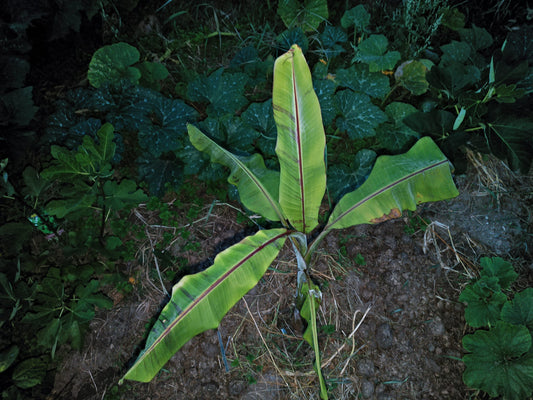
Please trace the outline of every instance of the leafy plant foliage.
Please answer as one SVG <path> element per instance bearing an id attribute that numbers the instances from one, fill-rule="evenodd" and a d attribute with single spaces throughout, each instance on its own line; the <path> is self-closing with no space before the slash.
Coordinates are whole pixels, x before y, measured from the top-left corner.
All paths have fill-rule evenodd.
<path id="1" fill-rule="evenodd" d="M 465 317 L 468 324 L 474 328 L 488 327 L 487 330 L 479 329 L 473 334 L 466 335 L 463 339 L 463 345 L 467 353 L 463 358 L 466 368 L 463 377 L 464 383 L 473 388 L 481 389 L 493 397 L 502 396 L 506 399 L 516 400 L 530 397 L 533 391 L 533 355 L 531 351 L 533 327 L 533 289 L 529 288 L 515 294 L 513 299 L 509 300 L 507 295 L 504 291 L 508 290 L 518 275 L 514 270 L 511 264 L 500 258 L 482 258 L 480 277 L 465 287 L 458 300 L 466 302 Z"/>
<path id="2" fill-rule="evenodd" d="M 152 379 L 175 352 L 194 336 L 206 330 L 217 327 L 223 317 L 236 302 L 258 282 L 287 240 L 291 242 L 298 268 L 298 307 L 301 317 L 309 323 L 302 336 L 315 352 L 314 367 L 319 379 L 321 399 L 328 399 L 326 380 L 322 374 L 316 317 L 322 296 L 319 286 L 311 278 L 310 268 L 311 258 L 317 246 L 330 231 L 364 223 L 375 224 L 401 216 L 404 209 L 414 210 L 418 204 L 456 196 L 457 191 L 451 178 L 448 162 L 430 138 L 421 139 L 406 154 L 378 158 L 368 178 L 359 188 L 344 195 L 333 209 L 326 224 L 315 239 L 308 244 L 308 235 L 317 227 L 320 206 L 326 189 L 325 138 L 318 98 L 313 90 L 311 75 L 302 51 L 296 44 L 291 50 L 277 59 L 274 68 L 274 79 L 272 104 L 277 131 L 276 154 L 279 160 L 280 171 L 267 169 L 261 155 L 243 156 L 230 152 L 219 145 L 212 130 L 211 138 L 192 125 L 187 126 L 191 143 L 199 150 L 209 155 L 212 161 L 228 167 L 231 171 L 228 182 L 236 186 L 241 200 L 247 208 L 274 222 L 279 222 L 280 227 L 260 231 L 217 255 L 212 266 L 199 273 L 187 276 L 174 286 L 171 297 L 149 334 L 145 348 L 123 378 L 146 382 Z M 362 151 L 357 161 L 362 170 L 354 183 L 361 184 L 375 155 Z M 363 113 L 368 111 L 361 107 Z"/>

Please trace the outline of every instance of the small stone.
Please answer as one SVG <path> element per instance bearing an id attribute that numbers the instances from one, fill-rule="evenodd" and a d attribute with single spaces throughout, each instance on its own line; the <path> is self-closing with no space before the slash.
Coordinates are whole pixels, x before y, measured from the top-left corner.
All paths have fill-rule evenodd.
<path id="1" fill-rule="evenodd" d="M 445 328 L 443 323 L 440 317 L 436 316 L 431 322 L 430 320 L 429 326 L 431 334 L 435 336 L 441 336 L 445 334 Z"/>
<path id="2" fill-rule="evenodd" d="M 246 385 L 247 384 L 243 381 L 231 381 L 228 388 L 229 390 L 229 394 L 233 396 L 236 396 L 240 394 L 244 389 Z"/>
<path id="3" fill-rule="evenodd" d="M 393 346 L 393 335 L 392 330 L 389 324 L 386 323 L 381 325 L 377 328 L 376 337 L 376 341 L 379 348 L 383 350 L 388 349 Z"/>
<path id="4" fill-rule="evenodd" d="M 358 372 L 362 375 L 366 377 L 370 377 L 374 375 L 375 371 L 375 367 L 373 362 L 368 359 L 364 359 L 359 362 L 357 366 Z"/>
<path id="5" fill-rule="evenodd" d="M 361 393 L 364 399 L 365 398 L 370 398 L 374 393 L 374 384 L 371 382 L 367 380 L 365 380 L 362 382 L 361 389 Z"/>

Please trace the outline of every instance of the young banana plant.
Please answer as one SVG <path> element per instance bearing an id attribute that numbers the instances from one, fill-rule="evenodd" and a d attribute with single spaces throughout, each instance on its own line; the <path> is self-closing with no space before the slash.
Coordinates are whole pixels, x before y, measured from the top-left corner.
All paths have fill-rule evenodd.
<path id="1" fill-rule="evenodd" d="M 173 289 L 171 297 L 148 336 L 145 348 L 122 379 L 149 382 L 176 351 L 194 336 L 204 331 L 216 328 L 225 314 L 251 289 L 257 284 L 288 239 L 294 251 L 298 270 L 298 302 L 301 316 L 309 323 L 303 337 L 313 347 L 315 354 L 315 369 L 319 378 L 321 398 L 327 399 L 327 387 L 321 371 L 316 320 L 316 314 L 322 295 L 319 288 L 310 278 L 310 264 L 313 253 L 324 237 L 333 229 L 340 229 L 360 224 L 376 224 L 402 215 L 403 210 L 415 210 L 418 204 L 450 198 L 459 194 L 452 180 L 449 162 L 431 139 L 427 137 L 420 139 L 406 154 L 379 157 L 368 179 L 358 189 L 345 195 L 334 208 L 326 224 L 311 243 L 307 243 L 307 235 L 317 227 L 319 211 L 326 189 L 325 136 L 318 99 L 313 89 L 310 71 L 300 48 L 295 44 L 289 51 L 277 59 L 274 67 L 273 108 L 278 134 L 276 150 L 280 166 L 280 172 L 267 169 L 261 156 L 257 154 L 247 157 L 237 156 L 224 149 L 192 125 L 188 126 L 189 139 L 197 149 L 210 155 L 212 161 L 228 167 L 231 171 L 228 181 L 237 187 L 241 201 L 248 209 L 272 221 L 279 221 L 280 228 L 259 231 L 217 255 L 212 266 L 201 272 L 184 277 Z"/>

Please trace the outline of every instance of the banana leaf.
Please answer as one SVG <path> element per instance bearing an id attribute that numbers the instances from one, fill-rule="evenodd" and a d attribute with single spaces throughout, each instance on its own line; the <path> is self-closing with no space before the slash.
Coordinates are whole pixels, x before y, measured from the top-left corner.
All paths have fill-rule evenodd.
<path id="1" fill-rule="evenodd" d="M 263 159 L 260 154 L 255 154 L 249 157 L 239 157 L 224 149 L 204 134 L 193 125 L 188 125 L 188 130 L 190 141 L 197 149 L 210 155 L 212 161 L 223 165 L 231 169 L 231 173 L 227 181 L 238 188 L 240 198 L 245 207 L 252 211 L 260 214 L 271 221 L 285 221 L 279 204 L 277 200 L 279 187 L 279 172 L 266 169 Z"/>
<path id="2" fill-rule="evenodd" d="M 164 365 L 185 343 L 198 334 L 207 330 L 216 328 L 225 314 L 251 289 L 256 285 L 279 252 L 290 232 L 284 228 L 260 231 L 218 254 L 213 265 L 204 271 L 184 277 L 173 289 L 170 301 L 164 308 L 147 339 L 146 346 L 135 362 L 122 379 L 134 380 L 142 382 L 149 382 Z"/>
<path id="3" fill-rule="evenodd" d="M 293 45 L 289 51 L 277 59 L 274 66 L 273 103 L 274 116 L 278 131 L 276 150 L 280 165 L 280 175 L 279 202 L 284 213 L 292 225 L 300 232 L 309 233 L 317 226 L 319 207 L 325 192 L 326 182 L 324 153 L 325 149 L 325 136 L 318 99 L 313 89 L 310 71 L 301 50 L 297 45 Z"/>
<path id="4" fill-rule="evenodd" d="M 415 210 L 417 205 L 422 203 L 443 200 L 457 196 L 458 192 L 452 179 L 449 162 L 430 137 L 423 137 L 408 152 L 400 155 L 379 157 L 368 179 L 356 190 L 345 195 L 339 202 L 333 211 L 324 230 L 339 229 L 360 224 L 376 224 L 391 219 L 401 217 L 403 210 Z"/>

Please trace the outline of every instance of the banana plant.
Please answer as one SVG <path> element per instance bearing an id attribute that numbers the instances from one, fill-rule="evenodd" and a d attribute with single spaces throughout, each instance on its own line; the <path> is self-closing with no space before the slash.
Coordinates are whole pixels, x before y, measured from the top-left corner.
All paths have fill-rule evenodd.
<path id="1" fill-rule="evenodd" d="M 327 399 L 327 385 L 321 371 L 316 315 L 322 296 L 319 286 L 311 279 L 310 268 L 313 254 L 325 236 L 333 230 L 360 224 L 376 224 L 402 215 L 403 210 L 415 210 L 418 204 L 451 198 L 459 194 L 452 180 L 450 163 L 429 137 L 422 138 L 405 154 L 379 157 L 368 179 L 356 190 L 345 195 L 333 209 L 327 222 L 308 244 L 308 234 L 317 229 L 319 212 L 326 189 L 325 136 L 318 99 L 313 88 L 310 70 L 300 48 L 296 45 L 277 59 L 274 66 L 273 111 L 278 133 L 276 152 L 279 159 L 280 171 L 268 170 L 261 155 L 238 156 L 224 149 L 194 126 L 188 124 L 188 132 L 191 143 L 199 150 L 208 154 L 212 161 L 230 168 L 229 182 L 237 187 L 241 201 L 246 208 L 272 221 L 278 221 L 280 227 L 260 231 L 218 254 L 212 266 L 201 272 L 184 277 L 173 289 L 170 301 L 164 308 L 148 337 L 145 348 L 122 379 L 149 382 L 171 357 L 191 338 L 204 331 L 216 328 L 225 314 L 251 289 L 257 284 L 286 242 L 290 242 L 296 258 L 298 285 L 297 302 L 301 315 L 309 324 L 302 337 L 313 347 L 315 355 L 314 367 L 319 379 L 321 399 Z"/>

